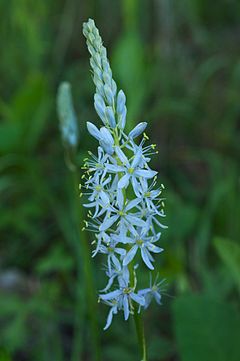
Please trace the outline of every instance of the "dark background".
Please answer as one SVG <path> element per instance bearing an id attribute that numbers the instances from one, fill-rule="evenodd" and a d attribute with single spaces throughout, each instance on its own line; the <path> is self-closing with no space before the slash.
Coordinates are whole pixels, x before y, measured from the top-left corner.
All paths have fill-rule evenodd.
<path id="1" fill-rule="evenodd" d="M 0 67 L 0 191 L 1 195 L 0 224 L 0 361 L 21 360 L 39 361 L 88 360 L 99 361 L 98 351 L 100 347 L 103 361 L 128 361 L 139 360 L 133 323 L 123 321 L 122 315 L 116 316 L 110 331 L 102 332 L 108 307 L 97 303 L 97 290 L 105 286 L 105 280 L 101 256 L 92 260 L 94 287 L 89 283 L 86 253 L 82 245 L 82 232 L 78 238 L 77 229 L 82 221 L 79 216 L 79 202 L 74 187 L 78 181 L 66 167 L 56 112 L 56 92 L 60 81 L 67 80 L 72 84 L 74 103 L 78 116 L 80 136 L 77 160 L 79 169 L 87 150 L 96 148 L 96 144 L 87 133 L 85 124 L 87 120 L 100 124 L 93 107 L 94 88 L 89 67 L 89 57 L 82 32 L 82 23 L 90 17 L 94 18 L 107 47 L 115 81 L 127 93 L 128 125 L 129 130 L 139 121 L 148 121 L 148 134 L 152 142 L 157 143 L 159 154 L 153 158 L 152 167 L 159 171 L 160 181 L 165 184 L 166 209 L 168 229 L 162 233 L 161 244 L 165 250 L 158 259 L 157 268 L 161 278 L 166 278 L 162 307 L 154 305 L 144 314 L 150 361 L 236 361 L 240 359 L 240 325 L 239 302 L 240 280 L 240 180 L 239 176 L 240 146 L 240 2 L 236 0 L 209 1 L 205 0 L 47 0 L 0 0 L 0 27 L 1 46 Z M 94 302 L 88 299 L 90 293 Z"/>

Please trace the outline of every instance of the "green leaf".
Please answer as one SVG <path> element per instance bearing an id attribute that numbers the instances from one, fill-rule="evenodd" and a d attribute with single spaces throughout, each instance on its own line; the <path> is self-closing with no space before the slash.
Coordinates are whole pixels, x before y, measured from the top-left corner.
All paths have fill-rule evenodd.
<path id="1" fill-rule="evenodd" d="M 175 300 L 173 304 L 173 314 L 175 333 L 177 344 L 182 361 L 238 361 L 240 357 L 239 338 L 240 340 L 240 316 L 236 309 L 230 304 L 221 302 L 208 296 L 188 295 L 190 296 L 183 296 Z"/>
<path id="2" fill-rule="evenodd" d="M 10 355 L 8 353 L 4 348 L 0 348 L 0 361 L 10 361 L 12 360 Z"/>
<path id="3" fill-rule="evenodd" d="M 0 347 L 4 347 L 8 351 L 14 351 L 20 348 L 24 345 L 26 338 L 27 331 L 26 326 L 26 316 L 27 302 L 24 303 L 19 297 L 13 296 L 6 296 L 3 294 L 0 299 L 0 313 L 2 325 L 4 325 L 0 330 Z"/>
<path id="4" fill-rule="evenodd" d="M 223 238 L 217 237 L 214 240 L 214 245 L 216 249 L 218 254 L 228 269 L 231 275 L 237 284 L 240 289 L 240 245 L 235 242 Z"/>
<path id="5" fill-rule="evenodd" d="M 0 147 L 0 151 L 5 152 L 14 151 L 16 148 L 32 150 L 36 145 L 43 131 L 50 110 L 51 104 L 50 96 L 48 87 L 43 75 L 44 74 L 39 73 L 30 75 L 23 84 L 16 92 L 11 99 L 10 103 L 8 104 L 3 103 L 0 98 L 0 116 L 1 114 L 5 122 L 1 125 L 0 140 L 1 138 Z"/>
<path id="6" fill-rule="evenodd" d="M 64 249 L 61 245 L 56 245 L 50 250 L 48 254 L 39 261 L 36 267 L 37 272 L 42 275 L 47 274 L 51 272 L 64 272 L 72 269 L 73 267 L 73 259 L 67 254 L 66 253 Z"/>
<path id="7" fill-rule="evenodd" d="M 164 360 L 169 359 L 174 356 L 175 350 L 173 345 L 171 341 L 165 337 L 157 335 L 152 335 L 148 342 L 148 346 L 149 352 L 148 350 L 150 360 Z"/>

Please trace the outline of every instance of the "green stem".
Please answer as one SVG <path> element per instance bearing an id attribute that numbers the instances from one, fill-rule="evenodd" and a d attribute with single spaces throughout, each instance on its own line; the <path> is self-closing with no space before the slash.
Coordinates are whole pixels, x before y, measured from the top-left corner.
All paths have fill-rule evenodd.
<path id="1" fill-rule="evenodd" d="M 135 305 L 134 310 L 134 319 L 136 331 L 138 339 L 139 349 L 140 347 L 142 357 L 141 361 L 147 361 L 147 353 L 146 342 L 145 338 L 144 327 L 142 317 L 141 315 L 137 310 Z"/>
<path id="2" fill-rule="evenodd" d="M 138 308 L 137 304 L 134 304 L 134 311 L 133 316 L 138 342 L 140 352 L 141 356 L 141 361 L 147 361 L 147 349 L 143 322 L 141 314 L 138 312 Z M 134 273 L 133 264 L 131 263 L 129 264 L 130 280 L 130 286 L 133 288 L 135 284 L 135 277 Z"/>

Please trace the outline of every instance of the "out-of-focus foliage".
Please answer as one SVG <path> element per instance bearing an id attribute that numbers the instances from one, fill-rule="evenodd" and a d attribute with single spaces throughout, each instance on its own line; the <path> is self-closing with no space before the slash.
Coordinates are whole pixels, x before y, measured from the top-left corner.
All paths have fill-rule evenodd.
<path id="1" fill-rule="evenodd" d="M 0 189 L 1 197 L 0 222 L 0 360 L 73 361 L 97 359 L 90 329 L 91 317 L 88 310 L 87 285 L 84 275 L 83 247 L 79 234 L 78 200 L 74 188 L 76 181 L 66 167 L 55 107 L 56 90 L 62 80 L 72 83 L 73 96 L 79 121 L 80 143 L 78 151 L 79 173 L 82 160 L 92 146 L 84 125 L 87 120 L 97 121 L 92 102 L 93 86 L 90 80 L 88 56 L 81 30 L 82 22 L 89 17 L 94 18 L 109 50 L 114 76 L 127 95 L 129 113 L 128 128 L 132 128 L 136 121 L 149 121 L 148 135 L 157 143 L 159 154 L 153 167 L 158 169 L 166 190 L 167 223 L 169 227 L 161 241 L 165 251 L 156 269 L 166 281 L 162 307 L 155 307 L 144 315 L 150 360 L 206 361 L 211 354 L 211 360 L 232 361 L 240 359 L 239 336 L 240 234 L 240 51 L 238 47 L 240 30 L 240 3 L 236 0 L 221 0 L 216 3 L 203 0 L 125 0 L 117 2 L 109 0 L 17 0 L 1 0 L 0 5 L 1 20 L 0 25 L 1 50 L 0 65 Z M 96 311 L 102 346 L 102 361 L 137 360 L 133 326 L 116 317 L 110 330 L 103 334 L 105 308 L 99 305 Z M 93 271 L 97 289 L 103 288 L 102 261 L 99 257 Z"/>
<path id="2" fill-rule="evenodd" d="M 221 361 L 229 360 L 230 361 L 237 361 L 239 357 L 240 318 L 240 315 L 237 311 L 236 307 L 229 305 L 209 296 L 188 295 L 179 298 L 174 305 L 174 325 L 176 332 L 177 341 L 181 355 L 183 360 L 189 361 L 193 360 L 200 361 L 204 360 L 211 361 L 214 354 L 214 359 Z M 231 330 L 231 337 L 229 337 L 229 330 Z"/>

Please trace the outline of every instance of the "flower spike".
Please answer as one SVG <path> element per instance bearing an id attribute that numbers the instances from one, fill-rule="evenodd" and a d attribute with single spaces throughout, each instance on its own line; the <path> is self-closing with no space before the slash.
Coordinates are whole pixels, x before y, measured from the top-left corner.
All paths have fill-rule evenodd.
<path id="1" fill-rule="evenodd" d="M 157 188 L 157 172 L 151 169 L 149 165 L 151 155 L 156 153 L 154 145 L 144 146 L 148 138 L 144 132 L 147 125 L 146 121 L 136 125 L 128 135 L 124 133 L 127 113 L 126 102 L 126 96 L 122 90 L 118 91 L 115 83 L 107 56 L 107 52 L 93 20 L 89 19 L 83 26 L 83 33 L 86 37 L 88 49 L 91 55 L 90 64 L 93 71 L 93 78 L 96 88 L 96 92 L 94 96 L 94 106 L 103 126 L 99 128 L 87 121 L 87 128 L 89 132 L 99 143 L 97 155 L 90 154 L 89 159 L 85 159 L 85 163 L 83 168 L 86 172 L 85 185 L 81 187 L 81 192 L 88 198 L 84 206 L 91 210 L 86 228 L 95 233 L 96 238 L 93 243 L 96 247 L 92 255 L 103 254 L 106 258 L 106 273 L 108 280 L 106 287 L 100 292 L 99 299 L 110 307 L 105 329 L 109 328 L 114 315 L 123 310 L 125 321 L 136 309 L 140 312 L 148 307 L 153 297 L 160 304 L 161 297 L 159 289 L 160 282 L 143 289 L 138 288 L 137 276 L 141 269 L 140 264 L 152 273 L 155 265 L 154 255 L 163 252 L 162 248 L 158 246 L 161 235 L 160 229 L 166 228 L 158 219 L 164 217 L 163 200 L 161 194 L 164 189 L 163 185 Z M 139 144 L 135 143 L 135 139 L 143 134 L 142 139 Z"/>

